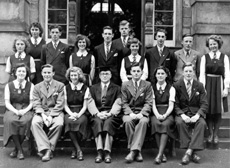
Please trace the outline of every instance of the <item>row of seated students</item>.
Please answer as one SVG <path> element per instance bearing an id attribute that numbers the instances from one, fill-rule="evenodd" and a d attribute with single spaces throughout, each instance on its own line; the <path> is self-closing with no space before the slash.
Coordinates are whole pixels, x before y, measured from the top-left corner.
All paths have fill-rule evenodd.
<path id="1" fill-rule="evenodd" d="M 11 138 L 15 145 L 14 150 L 10 153 L 10 157 L 16 157 L 20 160 L 24 160 L 24 153 L 22 148 L 22 144 L 25 138 L 30 136 L 30 130 L 31 130 L 37 145 L 38 154 L 43 162 L 48 161 L 53 158 L 53 153 L 63 128 L 65 133 L 69 135 L 74 147 L 71 158 L 76 158 L 80 161 L 84 159 L 83 153 L 80 144 L 81 140 L 88 138 L 91 129 L 96 144 L 97 154 L 95 161 L 97 163 L 103 162 L 108 163 L 112 162 L 111 152 L 114 135 L 122 123 L 127 136 L 127 146 L 130 151 L 125 158 L 126 162 L 130 163 L 134 161 L 142 162 L 143 158 L 141 152 L 145 137 L 148 124 L 150 123 L 151 127 L 151 135 L 155 136 L 158 149 L 158 153 L 154 160 L 157 165 L 168 160 L 165 154 L 165 148 L 169 137 L 173 139 L 177 138 L 175 131 L 176 126 L 180 143 L 180 147 L 187 150 L 181 160 L 182 164 L 187 164 L 191 161 L 198 163 L 201 157 L 196 152 L 204 148 L 204 132 L 206 127 L 206 123 L 204 119 L 208 108 L 207 97 L 203 84 L 193 79 L 194 69 L 191 63 L 184 64 L 183 69 L 183 78 L 172 86 L 170 80 L 170 74 L 168 69 L 163 66 L 158 67 L 154 73 L 154 84 L 141 79 L 143 72 L 143 65 L 140 63 L 136 63 L 131 66 L 130 73 L 132 77 L 129 81 L 123 83 L 121 87 L 111 82 L 112 74 L 110 67 L 100 67 L 99 77 L 100 81 L 96 84 L 89 87 L 85 84 L 86 79 L 82 70 L 78 67 L 72 67 L 67 70 L 66 74 L 66 78 L 69 82 L 65 87 L 64 84 L 53 79 L 56 70 L 51 64 L 42 65 L 41 72 L 44 81 L 34 85 L 26 80 L 30 74 L 29 70 L 25 64 L 18 64 L 15 69 L 14 74 L 16 79 L 6 85 L 5 90 L 5 104 L 7 109 L 4 115 L 4 146 L 6 146 Z M 175 111 L 175 119 L 172 112 Z"/>

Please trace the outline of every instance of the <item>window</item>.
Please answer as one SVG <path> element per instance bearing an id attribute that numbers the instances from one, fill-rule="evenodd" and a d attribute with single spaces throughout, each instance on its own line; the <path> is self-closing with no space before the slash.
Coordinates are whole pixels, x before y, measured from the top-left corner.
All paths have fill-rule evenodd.
<path id="1" fill-rule="evenodd" d="M 162 28 L 166 30 L 167 32 L 167 38 L 165 42 L 165 45 L 168 46 L 175 46 L 175 23 L 176 17 L 175 10 L 176 0 L 155 0 L 154 6 L 153 17 L 154 33 L 154 35 L 156 30 Z M 154 40 L 154 45 L 156 44 L 156 40 Z"/>
<path id="2" fill-rule="evenodd" d="M 62 34 L 60 38 L 63 42 L 67 43 L 68 39 L 68 18 L 69 20 L 68 11 L 68 0 L 46 0 L 47 4 L 46 21 L 46 40 L 48 43 L 51 39 L 50 40 L 49 30 L 49 26 L 52 25 L 56 24 L 62 26 Z"/>

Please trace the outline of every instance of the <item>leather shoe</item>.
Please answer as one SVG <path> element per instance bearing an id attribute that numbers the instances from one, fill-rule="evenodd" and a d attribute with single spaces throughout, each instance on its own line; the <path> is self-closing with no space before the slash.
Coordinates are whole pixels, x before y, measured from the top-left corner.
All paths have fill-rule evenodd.
<path id="1" fill-rule="evenodd" d="M 190 158 L 191 156 L 189 154 L 185 153 L 185 154 L 182 158 L 182 163 L 181 161 L 182 165 L 186 165 L 190 162 Z"/>
<path id="2" fill-rule="evenodd" d="M 162 157 L 161 161 L 165 163 L 166 161 L 167 163 L 167 156 L 166 158 L 165 154 L 163 154 Z"/>
<path id="3" fill-rule="evenodd" d="M 10 153 L 10 157 L 13 158 L 17 157 L 17 153 L 18 153 L 16 148 Z"/>
<path id="4" fill-rule="evenodd" d="M 22 151 L 18 151 L 17 156 L 17 157 L 19 160 L 23 160 L 24 159 L 24 155 Z"/>
<path id="5" fill-rule="evenodd" d="M 136 156 L 135 160 L 138 162 L 142 162 L 143 160 L 143 158 L 141 152 L 139 151 Z"/>
<path id="6" fill-rule="evenodd" d="M 52 158 L 50 157 L 52 152 L 50 152 L 52 151 L 48 149 L 47 151 L 46 149 L 46 152 L 42 158 L 42 161 L 45 162 L 50 160 Z"/>
<path id="7" fill-rule="evenodd" d="M 105 156 L 104 162 L 107 163 L 111 163 L 111 158 L 110 153 L 107 153 Z"/>
<path id="8" fill-rule="evenodd" d="M 80 161 L 84 160 L 83 156 L 83 152 L 80 150 L 78 150 L 77 153 L 77 159 Z"/>
<path id="9" fill-rule="evenodd" d="M 215 144 L 218 144 L 219 140 L 218 136 L 215 136 L 213 141 L 214 141 Z"/>
<path id="10" fill-rule="evenodd" d="M 102 151 L 98 151 L 98 153 L 95 159 L 95 163 L 101 163 L 102 162 L 103 156 Z"/>
<path id="11" fill-rule="evenodd" d="M 136 154 L 135 151 L 131 150 L 129 154 L 125 157 L 126 162 L 129 163 L 133 162 Z"/>
<path id="12" fill-rule="evenodd" d="M 199 156 L 195 153 L 193 153 L 191 159 L 194 163 L 199 163 L 200 159 L 201 160 L 200 156 Z"/>
<path id="13" fill-rule="evenodd" d="M 74 149 L 71 154 L 71 157 L 69 158 L 74 159 L 76 158 L 76 151 Z"/>
<path id="14" fill-rule="evenodd" d="M 161 164 L 162 158 L 162 156 L 161 155 L 157 155 L 157 156 L 154 160 L 155 164 Z"/>

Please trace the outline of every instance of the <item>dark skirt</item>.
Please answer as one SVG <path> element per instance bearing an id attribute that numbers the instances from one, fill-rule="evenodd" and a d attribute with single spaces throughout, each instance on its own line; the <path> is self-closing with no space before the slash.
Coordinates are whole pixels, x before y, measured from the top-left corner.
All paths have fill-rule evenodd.
<path id="1" fill-rule="evenodd" d="M 114 136 L 117 130 L 120 126 L 122 123 L 122 121 L 120 117 L 119 116 L 115 116 L 109 117 L 109 118 L 105 120 L 101 120 L 100 118 L 96 116 L 97 117 L 92 117 L 91 120 L 91 125 L 94 137 L 97 137 L 99 133 L 106 132 L 107 132 L 112 136 Z"/>
<path id="2" fill-rule="evenodd" d="M 65 114 L 64 118 L 65 128 L 65 133 L 70 132 L 68 131 L 79 132 L 82 134 L 82 138 L 85 139 L 89 138 L 90 136 L 90 132 L 89 121 L 87 113 L 87 110 L 85 113 L 81 115 L 81 117 L 74 121 L 71 119 L 69 119 L 69 114 Z M 82 107 L 71 108 L 70 106 L 71 111 L 78 112 L 76 113 L 80 112 L 80 111 Z"/>
<path id="3" fill-rule="evenodd" d="M 40 61 L 36 61 L 35 59 L 35 63 L 36 71 L 34 79 L 33 78 L 32 82 L 34 85 L 41 82 L 42 80 L 43 82 L 43 78 L 41 74 L 41 62 Z"/>
<path id="4" fill-rule="evenodd" d="M 208 110 L 207 115 L 217 114 L 221 114 L 223 112 L 222 107 L 224 107 L 224 111 L 226 112 L 228 111 L 227 107 L 228 107 L 226 99 L 228 98 L 223 99 L 222 97 L 222 93 L 221 88 L 223 88 L 222 86 L 223 82 L 221 82 L 222 78 L 220 75 L 219 77 L 207 76 L 206 79 L 206 85 L 207 97 L 209 105 L 209 106 Z"/>
<path id="5" fill-rule="evenodd" d="M 4 146 L 8 146 L 7 145 L 12 135 L 19 135 L 26 136 L 28 139 L 30 136 L 30 131 L 31 123 L 33 116 L 33 112 L 30 111 L 28 112 L 24 115 L 20 117 L 18 116 L 14 113 L 12 111 L 6 110 L 5 114 L 4 115 L 4 131 L 3 135 L 4 139 Z"/>
<path id="6" fill-rule="evenodd" d="M 176 139 L 175 138 L 176 136 L 175 133 L 175 123 L 174 119 L 172 115 L 170 115 L 163 121 L 159 121 L 155 116 L 154 114 L 152 117 L 151 115 L 151 133 L 152 135 L 156 133 L 161 133 L 159 134 L 165 133 L 172 138 Z M 169 106 L 159 106 L 157 107 L 159 114 L 163 115 L 166 111 L 168 107 Z"/>

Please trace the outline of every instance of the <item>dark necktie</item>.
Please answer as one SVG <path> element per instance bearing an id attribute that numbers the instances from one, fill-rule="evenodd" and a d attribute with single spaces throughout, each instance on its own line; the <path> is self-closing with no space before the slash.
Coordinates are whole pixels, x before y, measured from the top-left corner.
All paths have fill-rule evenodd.
<path id="1" fill-rule="evenodd" d="M 213 59 L 216 59 L 217 57 L 216 53 L 214 53 Z"/>
<path id="2" fill-rule="evenodd" d="M 37 44 L 37 39 L 35 39 L 34 45 L 36 48 Z"/>
<path id="3" fill-rule="evenodd" d="M 134 83 L 134 92 L 135 98 L 138 90 L 138 85 L 136 80 Z"/>
<path id="4" fill-rule="evenodd" d="M 107 58 L 107 57 L 110 51 L 109 44 L 106 44 L 106 60 Z"/>
<path id="5" fill-rule="evenodd" d="M 186 57 L 189 58 L 189 54 L 190 55 L 188 50 L 186 53 Z"/>
<path id="6" fill-rule="evenodd" d="M 191 83 L 191 82 L 192 81 L 188 80 L 186 89 L 190 99 L 192 86 Z"/>
<path id="7" fill-rule="evenodd" d="M 47 89 L 47 93 L 49 90 L 50 84 L 48 83 L 47 83 L 46 87 Z"/>
<path id="8" fill-rule="evenodd" d="M 19 83 L 18 95 L 19 94 L 23 93 L 22 92 L 22 83 Z"/>
<path id="9" fill-rule="evenodd" d="M 18 53 L 18 59 L 21 60 L 22 60 L 21 55 L 21 53 Z"/>
<path id="10" fill-rule="evenodd" d="M 57 46 L 57 42 L 54 42 L 54 48 L 56 51 Z"/>
<path id="11" fill-rule="evenodd" d="M 75 91 L 77 91 L 77 85 L 75 85 L 74 88 Z"/>
<path id="12" fill-rule="evenodd" d="M 163 90 L 161 86 L 159 88 L 159 93 L 162 94 L 163 94 Z"/>
<path id="13" fill-rule="evenodd" d="M 107 88 L 107 84 L 106 86 L 105 84 L 102 90 L 102 94 L 101 99 L 102 105 L 104 105 L 106 101 Z"/>
<path id="14" fill-rule="evenodd" d="M 136 56 L 133 56 L 133 63 L 136 63 Z"/>

